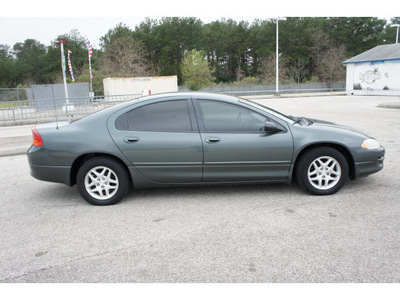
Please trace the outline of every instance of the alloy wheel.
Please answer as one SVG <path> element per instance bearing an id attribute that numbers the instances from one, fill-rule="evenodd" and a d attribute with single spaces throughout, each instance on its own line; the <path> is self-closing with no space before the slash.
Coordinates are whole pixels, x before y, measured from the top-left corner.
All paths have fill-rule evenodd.
<path id="1" fill-rule="evenodd" d="M 98 200 L 107 200 L 114 196 L 117 193 L 119 185 L 119 181 L 117 176 L 115 172 L 111 169 L 107 167 L 103 166 L 96 166 L 88 171 L 86 175 L 84 180 L 85 188 L 89 195 Z"/>
<path id="2" fill-rule="evenodd" d="M 311 185 L 317 189 L 322 190 L 327 190 L 333 187 L 338 183 L 341 178 L 342 172 L 341 167 L 339 163 L 335 158 L 328 156 L 322 156 L 315 159 L 309 166 L 307 173 L 308 179 Z"/>

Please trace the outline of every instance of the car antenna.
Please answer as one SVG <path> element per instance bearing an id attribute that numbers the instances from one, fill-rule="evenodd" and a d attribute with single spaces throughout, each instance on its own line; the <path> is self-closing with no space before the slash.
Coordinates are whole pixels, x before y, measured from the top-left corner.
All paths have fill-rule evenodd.
<path id="1" fill-rule="evenodd" d="M 54 109 L 55 116 L 56 122 L 56 129 L 58 130 L 59 129 L 58 124 L 57 112 L 55 100 L 53 97 Z"/>

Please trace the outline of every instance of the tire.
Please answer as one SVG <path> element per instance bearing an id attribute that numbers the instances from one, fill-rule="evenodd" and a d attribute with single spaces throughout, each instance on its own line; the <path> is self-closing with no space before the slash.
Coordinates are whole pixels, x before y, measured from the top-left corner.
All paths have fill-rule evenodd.
<path id="1" fill-rule="evenodd" d="M 94 157 L 85 162 L 78 171 L 76 180 L 78 189 L 81 196 L 90 204 L 103 206 L 104 205 L 112 205 L 120 202 L 127 193 L 128 193 L 130 184 L 129 175 L 126 169 L 122 164 L 113 159 L 106 157 Z"/>
<path id="2" fill-rule="evenodd" d="M 348 162 L 341 152 L 335 149 L 327 147 L 319 147 L 310 150 L 300 157 L 298 162 L 296 165 L 296 179 L 301 188 L 313 195 L 330 195 L 336 193 L 343 187 L 348 177 L 349 171 Z"/>

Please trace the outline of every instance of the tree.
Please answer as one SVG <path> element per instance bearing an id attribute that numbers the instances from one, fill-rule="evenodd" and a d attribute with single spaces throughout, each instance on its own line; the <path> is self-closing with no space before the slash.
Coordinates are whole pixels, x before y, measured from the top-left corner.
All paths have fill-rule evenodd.
<path id="1" fill-rule="evenodd" d="M 67 59 L 68 50 L 71 50 L 71 57 L 73 72 L 76 79 L 84 70 L 87 63 L 88 65 L 88 54 L 86 45 L 85 38 L 81 36 L 78 30 L 74 29 L 75 30 L 71 30 L 69 34 L 58 35 L 57 39 L 58 38 L 64 38 L 68 40 L 68 43 L 64 44 L 64 52 L 66 63 Z M 56 42 L 55 38 L 51 45 L 52 46 L 47 47 L 45 56 L 44 58 L 46 66 L 46 71 L 42 79 L 42 83 L 50 84 L 57 83 L 62 83 L 62 74 L 61 63 L 60 46 Z M 68 69 L 68 65 L 66 71 L 67 80 L 71 79 Z"/>
<path id="2" fill-rule="evenodd" d="M 170 17 L 166 18 L 163 18 L 154 29 L 154 37 L 157 43 L 158 59 L 158 65 L 159 75 L 178 75 L 178 83 L 182 83 L 181 63 L 185 53 L 193 49 L 202 49 L 200 44 L 202 35 L 202 22 L 196 18 L 185 18 Z"/>
<path id="3" fill-rule="evenodd" d="M 318 66 L 318 74 L 321 80 L 327 83 L 330 88 L 333 83 L 343 81 L 345 80 L 345 68 L 342 63 L 346 58 L 346 49 L 344 45 L 337 47 L 333 47 L 327 50 L 324 56 L 321 60 Z"/>
<path id="4" fill-rule="evenodd" d="M 108 76 L 134 77 L 145 76 L 149 76 L 155 74 L 152 70 L 151 64 L 147 58 L 147 53 L 143 43 L 139 40 L 134 38 L 133 31 L 120 22 L 114 29 L 109 30 L 107 34 L 101 38 L 101 46 L 104 52 L 100 56 L 100 68 L 103 73 Z"/>
<path id="5" fill-rule="evenodd" d="M 9 46 L 4 44 L 0 44 L 0 88 L 6 88 L 15 87 L 17 84 L 17 80 L 15 72 L 15 61 L 12 56 L 10 51 L 10 47 Z"/>
<path id="6" fill-rule="evenodd" d="M 213 79 L 212 74 L 212 70 L 209 63 L 207 61 L 204 54 L 200 51 L 192 50 L 186 54 L 183 60 L 182 65 L 182 72 L 183 80 L 186 86 L 187 86 L 192 90 L 197 90 L 204 86 L 210 85 Z"/>
<path id="7" fill-rule="evenodd" d="M 327 83 L 330 88 L 334 82 L 345 80 L 345 69 L 342 64 L 346 59 L 346 47 L 342 45 L 343 46 L 335 46 L 334 40 L 321 30 L 312 35 L 312 45 L 310 49 L 311 56 L 316 73 L 320 79 L 322 81 Z"/>
<path id="8" fill-rule="evenodd" d="M 106 51 L 107 46 L 112 43 L 114 39 L 127 38 L 132 37 L 133 33 L 133 31 L 123 23 L 119 23 L 115 28 L 109 30 L 105 35 L 100 38 L 100 46 L 104 52 L 105 51 Z"/>
<path id="9" fill-rule="evenodd" d="M 397 29 L 396 27 L 392 27 L 391 25 L 396 24 L 400 24 L 400 17 L 393 17 L 395 18 L 391 18 L 390 23 L 386 25 L 384 32 L 382 36 L 383 43 L 388 44 L 392 44 L 396 42 Z"/>
<path id="10" fill-rule="evenodd" d="M 264 58 L 270 56 L 270 53 L 274 53 L 276 42 L 275 35 L 276 31 L 274 23 L 267 20 L 261 20 L 255 19 L 249 29 L 248 36 L 248 48 L 250 52 L 249 56 L 252 62 L 250 70 L 251 70 L 251 75 L 255 76 L 259 75 L 262 62 Z"/>
<path id="11" fill-rule="evenodd" d="M 103 80 L 105 76 L 101 71 L 97 71 L 93 69 L 92 70 L 92 74 L 94 78 L 93 81 L 93 90 L 96 94 L 97 95 L 103 95 L 104 89 L 103 84 Z M 90 82 L 90 77 L 88 65 L 86 65 L 84 69 L 80 75 L 76 78 L 76 82 Z"/>
<path id="12" fill-rule="evenodd" d="M 242 21 L 239 23 L 231 19 L 227 20 L 223 18 L 218 20 L 204 26 L 204 47 L 207 51 L 207 56 L 208 60 L 216 70 L 216 74 L 217 80 L 225 82 L 228 81 L 240 81 L 243 77 L 248 75 L 250 57 L 249 56 L 250 50 L 248 42 L 249 23 Z"/>
<path id="13" fill-rule="evenodd" d="M 299 84 L 302 79 L 307 75 L 308 71 L 307 64 L 308 66 L 309 60 L 306 56 L 306 58 L 300 57 L 302 58 L 298 58 L 291 64 L 289 73 L 290 73 L 294 80 Z"/>
<path id="14" fill-rule="evenodd" d="M 267 56 L 263 59 L 259 68 L 259 74 L 260 72 L 259 78 L 260 78 L 262 82 L 269 84 L 275 83 L 276 81 L 276 55 L 274 54 L 269 54 L 271 55 Z M 279 59 L 279 78 L 280 80 L 284 80 L 288 79 L 288 72 L 289 72 L 287 59 L 283 56 L 282 55 Z"/>
<path id="15" fill-rule="evenodd" d="M 113 39 L 105 48 L 105 52 L 101 55 L 101 68 L 104 73 L 109 76 L 129 77 L 152 76 L 151 65 L 145 57 L 145 50 L 141 42 L 133 39 L 133 37 L 128 37 L 122 36 Z"/>
<path id="16" fill-rule="evenodd" d="M 68 41 L 68 43 L 64 45 L 66 57 L 69 49 L 72 53 L 71 54 L 71 58 L 73 70 L 75 77 L 77 77 L 86 69 L 88 69 L 84 67 L 88 64 L 88 52 L 86 44 L 85 38 L 81 36 L 81 35 L 77 29 L 74 29 L 69 32 L 71 33 L 58 36 L 58 38 L 66 38 Z"/>
<path id="17" fill-rule="evenodd" d="M 133 33 L 134 38 L 141 41 L 146 49 L 146 57 L 152 64 L 152 68 L 157 75 L 160 70 L 159 58 L 160 54 L 160 45 L 156 39 L 156 29 L 158 25 L 158 21 L 155 19 L 146 18 L 144 22 L 141 22 L 137 27 L 136 25 L 135 30 Z"/>
<path id="18" fill-rule="evenodd" d="M 111 29 L 100 40 L 101 50 L 93 50 L 92 69 L 103 72 L 107 76 L 177 75 L 179 84 L 183 83 L 182 63 L 185 54 L 194 49 L 203 52 L 214 71 L 216 82 L 237 82 L 245 77 L 260 77 L 270 82 L 275 82 L 275 66 L 274 57 L 270 54 L 275 52 L 276 40 L 276 24 L 270 20 L 255 20 L 251 23 L 229 19 L 222 19 L 206 24 L 196 18 L 186 18 L 171 17 L 158 20 L 147 18 L 133 30 L 122 23 Z M 327 70 L 329 49 L 335 53 L 350 57 L 382 44 L 395 42 L 396 30 L 390 24 L 399 23 L 400 18 L 392 18 L 389 25 L 385 19 L 365 17 L 311 18 L 290 17 L 279 23 L 279 49 L 282 54 L 280 58 L 280 79 L 292 78 L 298 83 L 317 75 L 321 78 L 328 78 L 323 74 Z M 58 45 L 53 44 L 47 47 L 34 40 L 30 39 L 14 46 L 13 51 L 5 46 L 0 46 L 0 85 L 15 86 L 21 83 L 54 83 L 62 81 L 61 72 L 60 50 Z M 64 45 L 66 53 L 70 48 L 73 69 L 76 79 L 87 70 L 88 57 L 84 39 L 77 30 L 72 30 L 69 34 L 59 35 L 68 39 L 69 43 Z M 340 46 L 345 46 L 347 50 L 342 54 Z"/>
<path id="19" fill-rule="evenodd" d="M 342 45 L 346 46 L 347 51 L 350 56 L 355 56 L 372 48 L 383 43 L 382 36 L 386 23 L 384 19 L 373 18 L 369 17 L 337 17 L 333 18 L 328 18 L 324 26 L 324 30 L 333 40 L 336 45 Z"/>
<path id="20" fill-rule="evenodd" d="M 48 72 L 48 68 L 46 62 L 46 47 L 38 41 L 33 39 L 28 39 L 21 43 L 16 43 L 13 48 L 17 61 L 16 68 L 17 74 L 20 83 L 34 84 L 38 84 L 45 83 L 45 77 Z"/>
<path id="21" fill-rule="evenodd" d="M 299 82 L 312 76 L 312 67 L 309 52 L 309 48 L 311 44 L 311 37 L 314 32 L 321 28 L 324 23 L 326 18 L 309 18 L 289 17 L 286 21 L 279 22 L 279 50 L 284 58 L 287 62 L 287 66 L 290 70 L 289 75 Z M 263 60 L 275 51 L 276 43 L 276 24 L 270 20 L 255 20 L 249 29 L 248 46 L 250 50 L 249 56 L 251 60 L 251 74 L 258 76 L 260 72 L 265 73 L 265 70 L 260 69 Z"/>

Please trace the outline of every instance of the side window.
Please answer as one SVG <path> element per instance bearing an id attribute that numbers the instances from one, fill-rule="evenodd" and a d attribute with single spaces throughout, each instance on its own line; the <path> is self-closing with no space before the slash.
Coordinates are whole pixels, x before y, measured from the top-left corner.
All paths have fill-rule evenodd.
<path id="1" fill-rule="evenodd" d="M 203 118 L 204 124 L 206 131 L 225 132 L 250 132 L 259 131 L 264 125 L 268 118 L 253 111 L 237 105 L 215 101 L 200 100 L 196 102 L 199 104 Z"/>
<path id="2" fill-rule="evenodd" d="M 177 100 L 175 101 L 169 101 L 146 105 L 132 110 L 118 117 L 115 123 L 116 128 L 120 130 L 139 131 L 176 131 L 181 132 L 192 131 L 189 109 L 188 104 L 186 100 Z"/>

